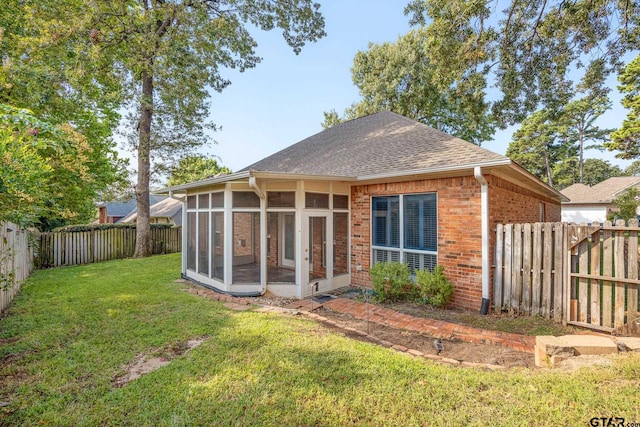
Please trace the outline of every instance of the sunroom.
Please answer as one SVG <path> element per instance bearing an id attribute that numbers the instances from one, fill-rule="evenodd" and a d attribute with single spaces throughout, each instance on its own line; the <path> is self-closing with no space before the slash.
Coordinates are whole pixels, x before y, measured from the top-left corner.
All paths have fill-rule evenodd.
<path id="1" fill-rule="evenodd" d="M 283 174 L 263 174 L 251 172 L 234 173 L 172 188 L 172 194 L 186 194 L 186 213 L 183 217 L 183 252 L 182 273 L 184 277 L 221 292 L 237 295 L 259 295 L 269 291 L 273 294 L 285 297 L 303 298 L 316 292 L 324 292 L 349 284 L 349 182 L 329 179 L 316 180 L 311 177 L 295 177 Z"/>

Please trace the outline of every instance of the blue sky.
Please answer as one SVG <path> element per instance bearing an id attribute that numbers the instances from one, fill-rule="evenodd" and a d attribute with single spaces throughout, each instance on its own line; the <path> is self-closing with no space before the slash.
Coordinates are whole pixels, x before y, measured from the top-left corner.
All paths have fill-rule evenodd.
<path id="1" fill-rule="evenodd" d="M 200 151 L 220 157 L 224 165 L 235 171 L 322 130 L 323 112 L 335 109 L 340 113 L 353 102 L 359 99 L 358 91 L 352 83 L 350 71 L 355 54 L 360 50 L 365 50 L 370 42 L 379 43 L 396 40 L 401 35 L 409 31 L 408 19 L 402 11 L 409 0 L 329 0 L 321 2 L 321 10 L 325 17 L 327 36 L 318 42 L 308 44 L 297 57 L 284 41 L 279 31 L 254 32 L 258 45 L 257 52 L 264 60 L 254 68 L 241 73 L 231 70 L 223 75 L 233 83 L 221 93 L 212 93 L 210 120 L 223 128 L 213 135 L 218 143 Z M 513 129 L 495 133 L 494 141 L 486 142 L 483 147 L 501 154 L 505 154 Z M 618 127 L 626 113 L 619 104 L 619 98 L 616 93 L 613 110 L 600 120 L 601 126 Z M 630 163 L 615 159 L 614 154 L 591 151 L 585 156 L 601 158 L 624 167 Z M 615 88 L 616 81 L 614 77 L 610 84 Z"/>

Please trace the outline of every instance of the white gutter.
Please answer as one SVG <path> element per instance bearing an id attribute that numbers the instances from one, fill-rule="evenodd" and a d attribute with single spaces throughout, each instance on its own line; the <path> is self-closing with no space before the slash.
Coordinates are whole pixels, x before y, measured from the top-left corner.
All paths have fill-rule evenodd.
<path id="1" fill-rule="evenodd" d="M 482 170 L 480 166 L 476 166 L 474 169 L 474 176 L 481 186 L 481 230 L 482 252 L 482 297 L 481 314 L 487 314 L 489 307 L 489 278 L 490 266 L 489 262 L 490 258 L 489 249 L 489 212 L 488 185 L 486 179 L 482 174 Z"/>
<path id="2" fill-rule="evenodd" d="M 396 171 L 380 174 L 358 176 L 356 181 L 366 181 L 370 180 L 390 178 L 417 175 L 421 175 L 435 173 L 450 172 L 474 168 L 485 167 L 490 167 L 506 165 L 511 165 L 512 161 L 507 158 L 492 161 L 477 163 L 454 165 L 450 165 L 439 167 L 402 171 Z"/>

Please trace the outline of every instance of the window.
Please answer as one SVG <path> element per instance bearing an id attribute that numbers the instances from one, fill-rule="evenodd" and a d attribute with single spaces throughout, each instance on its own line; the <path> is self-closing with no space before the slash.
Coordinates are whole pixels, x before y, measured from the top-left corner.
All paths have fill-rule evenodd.
<path id="1" fill-rule="evenodd" d="M 329 209 L 329 195 L 320 193 L 311 193 L 307 192 L 305 195 L 305 208 L 314 208 Z"/>
<path id="2" fill-rule="evenodd" d="M 211 207 L 214 208 L 224 208 L 224 192 L 218 192 L 214 193 L 211 193 Z"/>
<path id="3" fill-rule="evenodd" d="M 190 209 L 196 209 L 197 197 L 194 195 L 192 195 L 187 197 L 187 208 Z"/>
<path id="4" fill-rule="evenodd" d="M 348 196 L 344 195 L 333 195 L 333 209 L 348 209 Z"/>
<path id="5" fill-rule="evenodd" d="M 426 193 L 372 198 L 372 262 L 402 261 L 408 264 L 412 273 L 419 269 L 427 269 L 431 270 L 437 265 L 437 195 L 433 193 Z"/>
<path id="6" fill-rule="evenodd" d="M 295 192 L 267 192 L 267 204 L 269 208 L 284 208 L 286 207 L 295 208 Z"/>
<path id="7" fill-rule="evenodd" d="M 198 209 L 208 209 L 209 207 L 209 195 L 208 193 L 206 194 L 200 194 L 198 197 Z"/>
<path id="8" fill-rule="evenodd" d="M 372 198 L 373 231 L 372 241 L 374 246 L 382 246 L 399 248 L 400 242 L 399 209 L 399 196 L 393 196 L 391 197 L 376 197 Z"/>
<path id="9" fill-rule="evenodd" d="M 258 196 L 253 192 L 233 192 L 233 208 L 260 208 L 260 200 Z"/>

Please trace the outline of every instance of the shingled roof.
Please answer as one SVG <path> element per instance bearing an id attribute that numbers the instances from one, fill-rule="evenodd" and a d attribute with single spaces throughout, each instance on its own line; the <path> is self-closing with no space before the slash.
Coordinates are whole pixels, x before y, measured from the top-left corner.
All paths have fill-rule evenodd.
<path id="1" fill-rule="evenodd" d="M 640 177 L 613 177 L 599 183 L 591 187 L 579 183 L 571 185 L 560 192 L 571 200 L 564 203 L 571 204 L 607 204 L 611 202 L 626 189 L 635 186 L 640 186 Z"/>
<path id="2" fill-rule="evenodd" d="M 388 111 L 384 111 L 338 124 L 305 139 L 247 167 L 239 172 L 252 171 L 352 177 L 361 177 L 435 168 L 479 164 L 498 161 L 509 161 L 506 157 L 495 153 L 410 119 Z"/>

